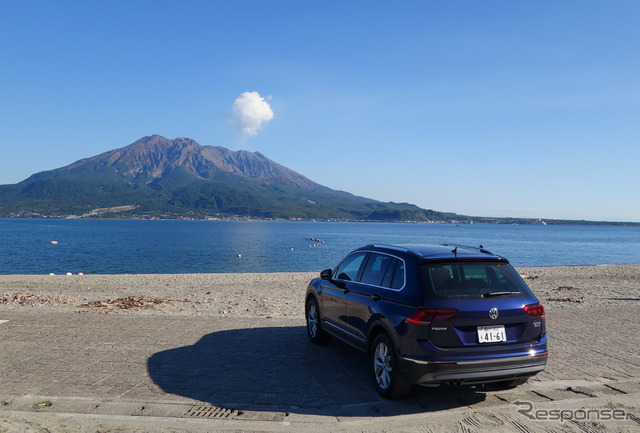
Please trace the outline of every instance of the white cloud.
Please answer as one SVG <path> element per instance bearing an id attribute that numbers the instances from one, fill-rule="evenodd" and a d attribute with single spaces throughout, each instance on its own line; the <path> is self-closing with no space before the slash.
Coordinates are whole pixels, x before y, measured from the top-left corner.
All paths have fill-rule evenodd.
<path id="1" fill-rule="evenodd" d="M 273 118 L 274 114 L 269 104 L 259 93 L 255 92 L 244 92 L 233 102 L 233 113 L 235 120 L 241 129 L 243 133 L 249 136 L 257 135 L 257 133 L 263 123 L 267 122 Z"/>

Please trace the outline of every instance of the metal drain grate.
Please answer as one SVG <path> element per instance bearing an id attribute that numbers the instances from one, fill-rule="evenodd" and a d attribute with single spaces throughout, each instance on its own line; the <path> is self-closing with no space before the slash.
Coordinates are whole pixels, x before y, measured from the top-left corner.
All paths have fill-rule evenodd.
<path id="1" fill-rule="evenodd" d="M 235 416 L 237 416 L 239 412 L 236 410 L 224 408 L 213 406 L 193 406 L 182 416 L 186 417 L 209 418 L 229 418 Z"/>

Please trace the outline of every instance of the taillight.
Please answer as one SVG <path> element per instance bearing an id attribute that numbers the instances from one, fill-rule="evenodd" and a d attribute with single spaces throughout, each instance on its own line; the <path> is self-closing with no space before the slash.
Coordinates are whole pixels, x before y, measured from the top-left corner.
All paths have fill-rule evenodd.
<path id="1" fill-rule="evenodd" d="M 543 306 L 539 303 L 535 304 L 525 305 L 523 308 L 524 310 L 529 316 L 534 317 L 539 317 L 544 318 L 545 316 L 545 311 Z"/>
<path id="2" fill-rule="evenodd" d="M 422 325 L 428 325 L 432 323 L 440 322 L 444 322 L 452 319 L 458 314 L 458 310 L 446 309 L 421 309 L 413 312 L 410 316 L 405 319 L 407 323 Z"/>

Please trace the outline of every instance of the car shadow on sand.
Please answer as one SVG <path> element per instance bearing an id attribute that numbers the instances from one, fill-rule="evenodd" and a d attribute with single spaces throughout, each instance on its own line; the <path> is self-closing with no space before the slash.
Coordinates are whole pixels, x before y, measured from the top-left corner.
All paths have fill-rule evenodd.
<path id="1" fill-rule="evenodd" d="M 367 355 L 335 340 L 324 346 L 316 346 L 307 339 L 305 327 L 299 326 L 223 330 L 203 336 L 196 344 L 155 353 L 146 361 L 150 377 L 164 392 L 178 395 L 234 410 L 280 412 L 338 416 L 384 416 L 444 410 L 482 402 L 486 394 L 473 388 L 457 389 L 444 386 L 436 388 L 414 387 L 408 398 L 392 402 L 382 399 L 374 390 L 368 370 Z"/>

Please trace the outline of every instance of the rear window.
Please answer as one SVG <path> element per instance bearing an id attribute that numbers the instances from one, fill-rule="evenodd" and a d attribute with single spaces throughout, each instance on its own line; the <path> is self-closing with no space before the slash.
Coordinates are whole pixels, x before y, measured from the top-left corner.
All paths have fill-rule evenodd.
<path id="1" fill-rule="evenodd" d="M 423 264 L 420 268 L 420 273 L 423 286 L 428 296 L 445 299 L 474 299 L 495 296 L 531 296 L 532 292 L 510 264 L 495 262 L 457 262 L 453 263 L 437 263 Z"/>

